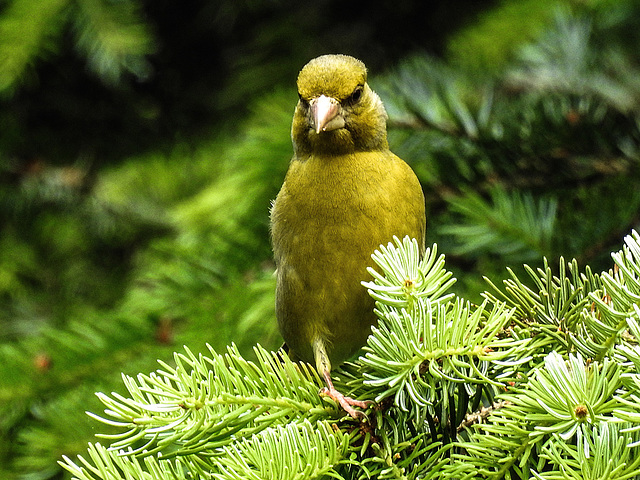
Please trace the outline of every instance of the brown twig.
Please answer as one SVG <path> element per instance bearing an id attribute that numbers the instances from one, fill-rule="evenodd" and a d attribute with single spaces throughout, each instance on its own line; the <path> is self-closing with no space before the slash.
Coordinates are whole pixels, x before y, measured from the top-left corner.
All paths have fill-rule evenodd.
<path id="1" fill-rule="evenodd" d="M 457 432 L 460 432 L 465 429 L 477 423 L 482 423 L 490 414 L 499 409 L 512 403 L 508 401 L 498 401 L 487 407 L 482 407 L 478 410 L 474 412 L 467 414 L 465 418 L 457 428 Z"/>

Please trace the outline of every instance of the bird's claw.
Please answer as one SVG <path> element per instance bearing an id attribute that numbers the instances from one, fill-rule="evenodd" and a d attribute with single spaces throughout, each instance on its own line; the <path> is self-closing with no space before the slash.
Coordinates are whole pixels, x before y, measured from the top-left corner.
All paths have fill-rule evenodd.
<path id="1" fill-rule="evenodd" d="M 350 416 L 356 420 L 361 421 L 366 418 L 366 414 L 352 407 L 357 407 L 366 409 L 375 402 L 354 399 L 350 397 L 345 396 L 334 388 L 324 387 L 319 393 L 324 396 L 331 398 L 337 402 Z"/>

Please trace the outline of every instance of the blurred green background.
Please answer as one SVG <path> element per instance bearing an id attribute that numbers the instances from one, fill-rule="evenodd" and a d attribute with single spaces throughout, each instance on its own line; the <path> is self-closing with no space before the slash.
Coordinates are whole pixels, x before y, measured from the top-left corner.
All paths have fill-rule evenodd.
<path id="1" fill-rule="evenodd" d="M 505 267 L 540 266 L 543 259 L 575 258 L 597 271 L 610 268 L 610 251 L 619 249 L 624 235 L 640 225 L 640 2 L 629 0 L 453 0 L 445 2 L 397 1 L 367 5 L 329 0 L 314 2 L 277 1 L 4 0 L 0 6 L 0 478 L 40 479 L 67 478 L 55 461 L 86 451 L 86 443 L 109 430 L 83 413 L 102 410 L 93 392 L 123 391 L 121 375 L 154 370 L 184 344 L 195 352 L 206 351 L 206 341 L 220 351 L 233 341 L 248 355 L 256 342 L 273 349 L 280 345 L 273 309 L 274 281 L 268 230 L 268 209 L 282 182 L 291 154 L 290 121 L 297 98 L 294 81 L 301 66 L 320 53 L 351 53 L 368 64 L 371 83 L 387 105 L 391 148 L 412 165 L 424 186 L 428 213 L 427 244 L 437 243 L 458 280 L 456 291 L 476 301 L 485 287 L 482 276 L 498 280 L 506 275 Z"/>

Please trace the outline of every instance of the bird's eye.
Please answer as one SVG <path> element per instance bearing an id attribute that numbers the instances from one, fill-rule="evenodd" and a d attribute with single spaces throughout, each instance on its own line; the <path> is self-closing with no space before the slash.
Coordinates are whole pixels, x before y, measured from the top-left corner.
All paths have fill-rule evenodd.
<path id="1" fill-rule="evenodd" d="M 303 98 L 301 94 L 299 93 L 298 93 L 300 104 L 305 108 L 309 106 L 309 102 Z"/>
<path id="2" fill-rule="evenodd" d="M 362 86 L 358 86 L 347 99 L 347 103 L 352 104 L 354 104 L 358 102 L 362 96 L 363 88 Z"/>

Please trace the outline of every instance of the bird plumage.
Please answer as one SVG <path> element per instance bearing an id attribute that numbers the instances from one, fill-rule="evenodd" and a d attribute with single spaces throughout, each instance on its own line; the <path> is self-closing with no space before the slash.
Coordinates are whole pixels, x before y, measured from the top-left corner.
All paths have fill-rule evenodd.
<path id="1" fill-rule="evenodd" d="M 408 234 L 424 246 L 425 228 L 424 198 L 419 182 L 409 166 L 389 150 L 386 134 L 386 113 L 380 99 L 368 86 L 365 66 L 360 61 L 346 55 L 326 55 L 310 61 L 300 72 L 297 83 L 300 99 L 295 110 L 292 128 L 294 152 L 284 183 L 272 207 L 271 216 L 272 241 L 277 271 L 276 314 L 280 330 L 290 351 L 299 359 L 313 363 L 330 385 L 330 368 L 347 360 L 364 344 L 376 319 L 373 310 L 374 303 L 360 282 L 371 278 L 365 269 L 372 264 L 371 255 L 379 245 L 388 243 L 394 235 L 402 238 Z"/>

